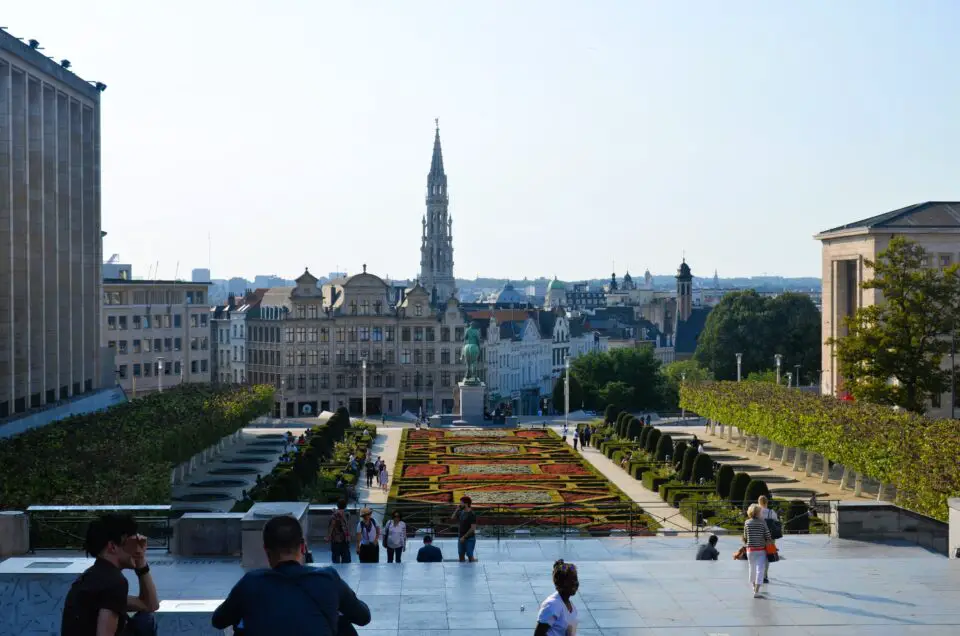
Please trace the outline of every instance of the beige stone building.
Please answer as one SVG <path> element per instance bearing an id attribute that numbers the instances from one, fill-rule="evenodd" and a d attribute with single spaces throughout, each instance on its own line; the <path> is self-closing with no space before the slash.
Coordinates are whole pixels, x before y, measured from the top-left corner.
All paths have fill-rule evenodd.
<path id="1" fill-rule="evenodd" d="M 929 267 L 944 267 L 960 261 L 960 202 L 924 202 L 821 232 L 814 237 L 822 242 L 822 335 L 823 343 L 821 389 L 824 394 L 838 395 L 842 390 L 842 379 L 838 376 L 834 346 L 825 343 L 831 338 L 843 337 L 847 332 L 843 321 L 859 308 L 881 302 L 878 290 L 860 288 L 861 283 L 872 278 L 872 270 L 865 267 L 865 260 L 876 260 L 878 254 L 886 248 L 894 235 L 901 235 L 921 245 L 929 253 Z M 932 396 L 929 414 L 936 416 L 949 416 L 952 395 Z"/>
<path id="2" fill-rule="evenodd" d="M 307 271 L 296 280 L 296 287 L 272 288 L 264 293 L 259 305 L 246 313 L 246 371 L 248 382 L 272 384 L 278 388 L 276 412 L 289 416 L 309 414 L 345 406 L 355 415 L 362 414 L 363 372 L 366 363 L 367 415 L 412 413 L 417 414 L 451 413 L 454 406 L 454 389 L 466 370 L 460 355 L 467 322 L 458 302 L 452 297 L 437 308 L 431 304 L 431 294 L 417 284 L 393 298 L 391 288 L 384 280 L 368 272 L 364 272 L 319 286 L 317 279 Z"/>
<path id="3" fill-rule="evenodd" d="M 100 93 L 105 85 L 88 83 L 41 53 L 35 40 L 25 43 L 0 29 L 0 282 L 0 420 L 97 390 L 103 385 L 99 328 L 101 241 L 100 187 Z"/>
<path id="4" fill-rule="evenodd" d="M 103 306 L 101 332 L 104 346 L 113 351 L 117 382 L 131 398 L 185 382 L 206 383 L 211 379 L 210 353 L 211 347 L 210 310 L 207 297 L 209 283 L 154 280 L 131 280 L 122 278 L 103 280 Z"/>

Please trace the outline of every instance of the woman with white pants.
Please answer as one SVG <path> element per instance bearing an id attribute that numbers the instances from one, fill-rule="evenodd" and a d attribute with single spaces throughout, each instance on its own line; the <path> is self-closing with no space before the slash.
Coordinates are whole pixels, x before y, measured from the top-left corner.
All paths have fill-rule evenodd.
<path id="1" fill-rule="evenodd" d="M 749 577 L 755 599 L 760 597 L 760 587 L 762 583 L 767 563 L 766 548 L 767 544 L 772 542 L 772 538 L 766 523 L 761 517 L 761 507 L 757 504 L 751 504 L 747 511 L 747 518 L 745 522 L 743 535 L 749 567 Z"/>

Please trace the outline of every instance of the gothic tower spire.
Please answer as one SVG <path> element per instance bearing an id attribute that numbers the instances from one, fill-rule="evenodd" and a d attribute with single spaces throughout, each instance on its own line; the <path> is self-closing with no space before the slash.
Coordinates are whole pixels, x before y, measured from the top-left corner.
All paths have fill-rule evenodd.
<path id="1" fill-rule="evenodd" d="M 427 210 L 424 220 L 424 231 L 422 239 L 420 277 L 421 283 L 432 295 L 436 302 L 442 302 L 456 293 L 455 282 L 453 273 L 452 220 L 448 212 L 447 178 L 444 170 L 438 120 L 435 120 L 435 136 L 430 171 L 427 178 L 426 206 Z"/>

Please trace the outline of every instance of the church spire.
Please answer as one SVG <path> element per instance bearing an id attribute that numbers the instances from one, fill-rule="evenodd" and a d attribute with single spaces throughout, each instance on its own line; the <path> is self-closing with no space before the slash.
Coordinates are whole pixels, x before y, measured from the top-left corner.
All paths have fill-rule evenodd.
<path id="1" fill-rule="evenodd" d="M 428 192 L 433 193 L 432 186 L 440 186 L 445 190 L 446 182 L 446 176 L 444 171 L 441 144 L 439 133 L 439 128 L 438 119 L 435 119 L 435 137 L 430 172 L 428 176 Z"/>

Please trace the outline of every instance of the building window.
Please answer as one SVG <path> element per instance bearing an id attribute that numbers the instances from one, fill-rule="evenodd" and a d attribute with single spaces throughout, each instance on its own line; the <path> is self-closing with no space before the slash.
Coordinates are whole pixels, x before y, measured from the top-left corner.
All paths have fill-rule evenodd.
<path id="1" fill-rule="evenodd" d="M 374 363 L 381 363 L 382 361 L 383 354 L 382 350 L 376 348 L 373 352 L 373 359 Z"/>
<path id="2" fill-rule="evenodd" d="M 316 327 L 308 329 L 308 342 L 314 343 L 318 342 L 318 335 L 319 331 Z"/>
<path id="3" fill-rule="evenodd" d="M 424 339 L 424 327 L 414 327 L 414 341 L 418 342 L 422 342 Z"/>
<path id="4" fill-rule="evenodd" d="M 462 363 L 462 349 L 456 347 L 455 352 L 455 364 L 459 365 L 460 364 Z"/>
<path id="5" fill-rule="evenodd" d="M 941 408 L 941 396 L 938 392 L 930 395 L 931 403 L 932 408 Z"/>
<path id="6" fill-rule="evenodd" d="M 298 350 L 296 353 L 296 362 L 297 366 L 305 366 L 306 362 L 306 352 L 302 350 Z"/>
<path id="7" fill-rule="evenodd" d="M 143 329 L 150 329 L 151 327 L 151 319 L 150 315 L 144 315 L 143 318 Z"/>
<path id="8" fill-rule="evenodd" d="M 132 350 L 134 354 L 137 354 L 141 352 L 141 340 L 135 338 L 132 342 Z"/>
<path id="9" fill-rule="evenodd" d="M 302 327 L 298 327 L 296 330 L 296 340 L 298 343 L 302 343 L 306 341 L 306 328 Z"/>
<path id="10" fill-rule="evenodd" d="M 284 331 L 285 338 L 285 342 L 290 343 L 294 342 L 294 327 L 287 327 Z"/>
<path id="11" fill-rule="evenodd" d="M 433 373 L 428 371 L 425 375 L 425 388 L 429 389 L 433 388 L 434 382 Z"/>
<path id="12" fill-rule="evenodd" d="M 441 349 L 441 365 L 450 365 L 450 353 L 449 349 Z"/>
<path id="13" fill-rule="evenodd" d="M 182 316 L 176 313 L 173 317 L 173 322 L 174 328 L 178 328 L 177 329 L 181 328 L 182 324 Z"/>
<path id="14" fill-rule="evenodd" d="M 415 306 L 415 316 L 419 317 L 423 315 L 423 305 L 419 303 L 418 302 Z"/>
<path id="15" fill-rule="evenodd" d="M 161 352 L 162 350 L 162 340 L 159 338 L 155 338 L 153 342 L 153 351 L 156 352 Z"/>
<path id="16" fill-rule="evenodd" d="M 312 304 L 308 306 L 308 319 L 318 319 L 318 309 L 317 305 Z"/>
<path id="17" fill-rule="evenodd" d="M 324 373 L 320 375 L 321 388 L 324 389 L 329 389 L 329 374 Z"/>
<path id="18" fill-rule="evenodd" d="M 939 254 L 939 267 L 943 268 L 950 267 L 952 260 L 952 254 Z"/>
<path id="19" fill-rule="evenodd" d="M 132 328 L 137 330 L 141 329 L 141 318 L 139 315 L 135 315 L 133 316 L 132 317 Z"/>
<path id="20" fill-rule="evenodd" d="M 306 307 L 302 305 L 296 305 L 296 319 L 306 319 Z"/>
<path id="21" fill-rule="evenodd" d="M 311 391 L 316 391 L 318 388 L 319 378 L 318 374 L 309 374 L 309 387 Z"/>
<path id="22" fill-rule="evenodd" d="M 456 342 L 460 342 L 463 341 L 464 337 L 464 328 L 462 327 L 456 327 L 455 330 L 455 338 Z"/>
<path id="23" fill-rule="evenodd" d="M 117 369 L 117 374 L 119 378 L 123 379 L 127 378 L 127 374 L 128 366 L 124 364 L 125 365 L 119 365 Z"/>
<path id="24" fill-rule="evenodd" d="M 411 386 L 411 373 L 403 373 L 401 376 L 401 389 L 409 390 Z"/>
<path id="25" fill-rule="evenodd" d="M 378 373 L 373 375 L 372 379 L 373 387 L 376 388 L 382 388 L 383 378 L 381 374 Z"/>
<path id="26" fill-rule="evenodd" d="M 377 300 L 373 302 L 374 314 L 380 316 L 382 313 L 383 304 L 381 300 Z"/>
<path id="27" fill-rule="evenodd" d="M 404 342 L 411 342 L 411 329 L 408 327 L 403 327 L 401 333 L 401 340 Z"/>
<path id="28" fill-rule="evenodd" d="M 426 364 L 431 365 L 435 363 L 435 349 L 426 349 Z"/>
<path id="29" fill-rule="evenodd" d="M 143 377 L 151 377 L 153 374 L 153 364 L 149 363 L 143 363 Z"/>
<path id="30" fill-rule="evenodd" d="M 348 353 L 348 360 L 350 364 L 356 364 L 358 360 L 357 351 L 356 349 L 351 349 Z"/>
<path id="31" fill-rule="evenodd" d="M 341 389 L 345 388 L 345 376 L 342 374 L 337 374 L 336 379 L 336 388 Z"/>
<path id="32" fill-rule="evenodd" d="M 357 327 L 351 327 L 347 329 L 347 336 L 348 342 L 357 342 Z"/>
<path id="33" fill-rule="evenodd" d="M 336 353 L 335 363 L 338 365 L 343 365 L 346 363 L 346 359 L 344 350 L 337 350 Z"/>
<path id="34" fill-rule="evenodd" d="M 320 330 L 320 343 L 329 343 L 330 332 L 328 327 L 322 327 Z"/>
<path id="35" fill-rule="evenodd" d="M 423 351 L 418 348 L 414 350 L 414 363 L 418 365 L 423 364 Z"/>
<path id="36" fill-rule="evenodd" d="M 144 353 L 148 353 L 152 352 L 152 340 L 150 339 L 144 339 L 143 342 L 143 351 Z"/>
<path id="37" fill-rule="evenodd" d="M 304 391 L 306 388 L 306 376 L 302 374 L 297 376 L 297 389 L 300 391 Z"/>
<path id="38" fill-rule="evenodd" d="M 391 326 L 386 326 L 384 333 L 384 338 L 386 342 L 391 342 L 395 341 L 395 327 Z"/>
<path id="39" fill-rule="evenodd" d="M 177 376 L 182 375 L 182 365 L 180 361 L 175 361 L 174 364 L 174 371 Z"/>
<path id="40" fill-rule="evenodd" d="M 336 342 L 340 343 L 346 341 L 346 329 L 341 327 L 336 329 Z"/>
<path id="41" fill-rule="evenodd" d="M 411 360 L 411 353 L 409 349 L 404 349 L 401 351 L 400 362 L 402 364 L 410 364 Z"/>
<path id="42" fill-rule="evenodd" d="M 435 329 L 432 327 L 425 327 L 425 337 L 426 341 L 431 342 L 435 342 Z"/>
<path id="43" fill-rule="evenodd" d="M 172 342 L 172 338 L 165 338 L 164 341 L 164 351 L 167 352 L 171 351 L 173 343 Z"/>
<path id="44" fill-rule="evenodd" d="M 441 377 L 440 383 L 442 387 L 450 387 L 450 371 L 441 371 L 440 377 Z"/>
<path id="45" fill-rule="evenodd" d="M 117 316 L 108 316 L 107 320 L 108 330 L 117 330 Z"/>
<path id="46" fill-rule="evenodd" d="M 440 327 L 440 338 L 441 342 L 450 342 L 450 327 Z"/>
<path id="47" fill-rule="evenodd" d="M 134 363 L 132 369 L 133 377 L 140 377 L 141 375 L 141 364 L 137 363 Z"/>
<path id="48" fill-rule="evenodd" d="M 320 364 L 323 366 L 329 366 L 329 351 L 325 350 L 320 350 Z"/>
<path id="49" fill-rule="evenodd" d="M 385 376 L 385 384 L 386 388 L 393 388 L 395 385 L 395 377 L 393 373 L 387 373 Z"/>
<path id="50" fill-rule="evenodd" d="M 174 339 L 174 351 L 181 351 L 182 347 L 182 339 L 179 337 L 175 338 Z"/>
<path id="51" fill-rule="evenodd" d="M 119 329 L 121 330 L 125 330 L 128 328 L 127 325 L 127 317 L 125 316 L 119 316 L 118 322 L 119 324 Z"/>
<path id="52" fill-rule="evenodd" d="M 395 364 L 395 351 L 392 349 L 390 349 L 386 351 L 386 363 L 389 364 Z"/>
<path id="53" fill-rule="evenodd" d="M 360 301 L 360 314 L 365 316 L 369 314 L 369 303 L 366 299 Z"/>
<path id="54" fill-rule="evenodd" d="M 359 376 L 355 374 L 351 374 L 349 377 L 349 388 L 358 388 L 359 380 Z"/>
<path id="55" fill-rule="evenodd" d="M 293 366 L 295 363 L 295 353 L 291 350 L 287 350 L 285 356 L 286 362 L 286 366 Z"/>
<path id="56" fill-rule="evenodd" d="M 191 373 L 197 373 L 198 371 L 198 361 L 196 360 L 192 360 L 191 363 Z"/>
<path id="57" fill-rule="evenodd" d="M 349 310 L 351 315 L 357 315 L 358 311 L 358 308 L 357 303 L 354 299 L 349 302 Z"/>
<path id="58" fill-rule="evenodd" d="M 207 314 L 200 314 L 200 327 L 208 327 L 208 322 L 209 318 Z M 240 325 L 240 334 L 243 338 L 243 325 Z M 180 322 L 176 320 L 179 317 L 178 316 L 174 316 L 175 323 Z M 176 323 L 174 327 L 178 326 Z"/>
<path id="59" fill-rule="evenodd" d="M 381 342 L 383 338 L 382 327 L 372 327 L 372 341 L 377 342 Z"/>
<path id="60" fill-rule="evenodd" d="M 162 318 L 163 328 L 170 328 L 171 326 L 171 317 L 168 313 L 167 315 L 163 315 Z"/>
<path id="61" fill-rule="evenodd" d="M 316 366 L 318 363 L 318 350 L 310 350 L 308 356 L 309 359 L 308 362 L 310 366 Z"/>
<path id="62" fill-rule="evenodd" d="M 207 372 L 208 370 L 208 359 L 204 359 L 200 361 L 200 364 L 201 372 Z"/>

